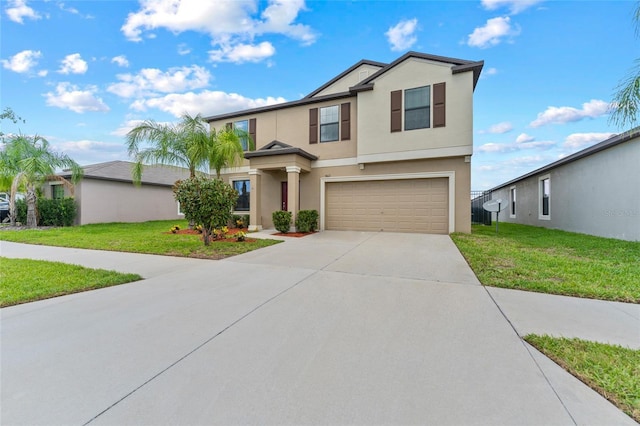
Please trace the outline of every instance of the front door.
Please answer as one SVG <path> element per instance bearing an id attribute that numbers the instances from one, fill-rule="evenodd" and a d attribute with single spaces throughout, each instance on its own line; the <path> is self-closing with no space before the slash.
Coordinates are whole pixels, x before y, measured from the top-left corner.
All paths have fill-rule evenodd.
<path id="1" fill-rule="evenodd" d="M 281 210 L 283 211 L 287 211 L 288 209 L 288 183 L 289 182 L 285 181 L 281 183 Z"/>

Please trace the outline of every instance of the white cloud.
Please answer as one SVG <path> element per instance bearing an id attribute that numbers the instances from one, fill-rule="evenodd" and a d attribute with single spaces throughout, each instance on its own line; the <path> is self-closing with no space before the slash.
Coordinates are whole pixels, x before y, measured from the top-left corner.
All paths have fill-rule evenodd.
<path id="1" fill-rule="evenodd" d="M 207 116 L 234 111 L 256 108 L 286 102 L 284 98 L 280 97 L 276 98 L 271 97 L 265 98 L 251 99 L 235 93 L 227 93 L 220 91 L 203 91 L 199 93 L 190 92 L 182 94 L 169 94 L 165 96 L 143 100 L 136 100 L 131 106 L 132 109 L 139 111 L 145 111 L 152 108 L 166 112 L 178 117 L 185 113 L 196 114 L 200 113 L 205 116 Z"/>
<path id="2" fill-rule="evenodd" d="M 518 144 L 530 142 L 535 140 L 536 139 L 532 136 L 528 135 L 525 133 L 521 133 L 516 139 L 516 143 L 518 143 Z"/>
<path id="3" fill-rule="evenodd" d="M 491 75 L 495 75 L 499 72 L 498 71 L 496 68 L 492 67 L 493 68 L 489 68 L 482 74 Z"/>
<path id="4" fill-rule="evenodd" d="M 40 51 L 24 50 L 11 57 L 7 60 L 2 60 L 3 67 L 17 73 L 28 73 L 31 69 L 37 65 L 37 59 L 41 57 L 42 55 Z"/>
<path id="5" fill-rule="evenodd" d="M 521 12 L 532 6 L 541 2 L 543 0 L 482 0 L 481 2 L 483 7 L 488 10 L 493 10 L 497 9 L 501 7 L 509 7 L 511 14 L 516 14 Z"/>
<path id="6" fill-rule="evenodd" d="M 145 120 L 128 120 L 115 130 L 110 133 L 111 135 L 123 137 L 127 135 L 127 133 L 135 127 L 143 122 Z"/>
<path id="7" fill-rule="evenodd" d="M 87 62 L 82 59 L 80 53 L 74 53 L 66 56 L 61 62 L 61 66 L 58 72 L 62 74 L 84 74 L 88 70 L 88 66 Z"/>
<path id="8" fill-rule="evenodd" d="M 129 62 L 126 57 L 125 55 L 118 55 L 120 56 L 113 57 L 111 60 L 112 63 L 116 63 L 118 66 L 123 67 L 127 67 L 129 66 Z"/>
<path id="9" fill-rule="evenodd" d="M 82 113 L 90 111 L 109 111 L 109 108 L 101 99 L 95 96 L 98 90 L 96 86 L 87 86 L 83 91 L 77 86 L 67 82 L 62 82 L 57 85 L 55 91 L 44 94 L 47 105 L 64 109 L 68 109 L 77 113 Z"/>
<path id="10" fill-rule="evenodd" d="M 508 132 L 512 130 L 513 128 L 512 124 L 509 122 L 501 122 L 491 126 L 488 130 L 480 130 L 479 133 L 483 134 L 487 133 L 492 134 L 503 134 Z"/>
<path id="11" fill-rule="evenodd" d="M 550 141 L 535 141 L 535 138 L 529 135 L 523 133 L 518 136 L 514 142 L 508 143 L 488 143 L 478 147 L 477 152 L 489 153 L 504 153 L 535 149 L 545 150 L 554 146 L 556 142 Z"/>
<path id="12" fill-rule="evenodd" d="M 46 77 L 48 74 L 48 70 L 41 70 L 37 72 L 37 75 L 40 77 Z"/>
<path id="13" fill-rule="evenodd" d="M 72 14 L 79 14 L 79 12 L 76 8 L 72 7 L 66 7 L 65 3 L 60 2 L 58 5 L 61 10 Z"/>
<path id="14" fill-rule="evenodd" d="M 178 49 L 177 51 L 179 55 L 186 55 L 190 53 L 191 53 L 191 48 L 190 48 L 184 43 L 182 43 L 178 45 Z"/>
<path id="15" fill-rule="evenodd" d="M 271 43 L 266 41 L 257 45 L 243 44 L 239 44 L 231 46 L 227 45 L 221 45 L 219 50 L 212 50 L 208 52 L 210 60 L 214 62 L 230 62 L 239 64 L 245 62 L 259 62 L 274 55 L 275 53 L 275 49 Z"/>
<path id="16" fill-rule="evenodd" d="M 17 23 L 24 24 L 23 19 L 28 18 L 34 20 L 42 19 L 41 17 L 35 10 L 28 6 L 26 0 L 10 0 L 9 3 L 10 6 L 5 9 L 5 11 L 10 20 Z"/>
<path id="17" fill-rule="evenodd" d="M 564 148 L 574 150 L 583 148 L 603 141 L 613 136 L 615 133 L 575 133 L 568 136 L 562 146 Z"/>
<path id="18" fill-rule="evenodd" d="M 55 143 L 57 150 L 67 153 L 76 153 L 93 151 L 110 152 L 115 152 L 124 151 L 124 147 L 123 144 L 110 143 L 97 141 L 85 140 L 81 140 L 79 141 L 70 141 Z"/>
<path id="19" fill-rule="evenodd" d="M 195 65 L 191 67 L 179 67 L 171 68 L 165 72 L 154 68 L 149 68 L 143 69 L 137 74 L 120 74 L 116 76 L 120 82 L 112 84 L 108 87 L 108 91 L 124 98 L 147 96 L 154 96 L 160 93 L 166 93 L 177 92 L 202 88 L 207 87 L 212 76 L 205 68 Z"/>
<path id="20" fill-rule="evenodd" d="M 510 17 L 499 17 L 488 19 L 485 26 L 474 29 L 473 33 L 468 36 L 468 45 L 474 47 L 485 48 L 497 45 L 506 37 L 512 37 L 518 35 L 520 31 L 517 29 L 512 28 Z"/>
<path id="21" fill-rule="evenodd" d="M 581 109 L 566 106 L 560 107 L 549 106 L 544 112 L 538 114 L 537 119 L 531 122 L 530 126 L 534 128 L 549 124 L 564 124 L 570 122 L 574 122 L 582 120 L 586 118 L 595 118 L 603 116 L 609 113 L 611 105 L 604 101 L 595 99 L 583 104 Z"/>
<path id="22" fill-rule="evenodd" d="M 198 0 L 140 0 L 140 11 L 129 14 L 121 30 L 130 41 L 141 41 L 143 34 L 147 37 L 154 35 L 148 31 L 163 29 L 177 33 L 192 31 L 209 34 L 214 48 L 235 50 L 236 45 L 257 46 L 253 41 L 255 37 L 266 34 L 280 34 L 298 40 L 304 45 L 312 44 L 318 37 L 309 26 L 295 23 L 299 13 L 305 9 L 304 0 L 269 0 L 267 7 L 259 15 L 259 2 L 255 0 L 247 1 L 214 1 L 202 2 Z M 256 56 L 255 49 L 248 49 L 249 58 L 238 62 L 255 61 L 260 55 Z"/>
<path id="23" fill-rule="evenodd" d="M 390 43 L 392 51 L 400 51 L 407 50 L 415 44 L 417 40 L 415 33 L 417 29 L 418 21 L 415 17 L 414 19 L 400 21 L 399 23 L 389 29 L 385 34 L 389 43 Z"/>

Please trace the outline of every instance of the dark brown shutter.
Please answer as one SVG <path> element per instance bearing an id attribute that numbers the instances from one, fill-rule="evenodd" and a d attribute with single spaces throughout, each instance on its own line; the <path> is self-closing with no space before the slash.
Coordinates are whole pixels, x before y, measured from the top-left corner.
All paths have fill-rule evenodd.
<path id="1" fill-rule="evenodd" d="M 249 120 L 249 135 L 252 142 L 253 147 L 249 150 L 253 150 L 257 148 L 256 118 L 253 118 Z"/>
<path id="2" fill-rule="evenodd" d="M 402 90 L 391 91 L 391 132 L 396 132 L 401 131 L 402 123 Z"/>
<path id="3" fill-rule="evenodd" d="M 232 130 L 233 128 L 233 123 L 229 122 L 231 123 L 226 123 L 225 128 L 226 126 L 226 130 Z"/>
<path id="4" fill-rule="evenodd" d="M 316 144 L 318 141 L 318 108 L 313 108 L 309 110 L 309 144 Z"/>
<path id="5" fill-rule="evenodd" d="M 350 140 L 350 103 L 342 103 L 341 106 L 341 140 Z"/>
<path id="6" fill-rule="evenodd" d="M 434 104 L 433 111 L 433 128 L 441 127 L 445 127 L 446 117 L 445 101 L 446 97 L 446 93 L 445 82 L 433 84 L 433 100 Z"/>

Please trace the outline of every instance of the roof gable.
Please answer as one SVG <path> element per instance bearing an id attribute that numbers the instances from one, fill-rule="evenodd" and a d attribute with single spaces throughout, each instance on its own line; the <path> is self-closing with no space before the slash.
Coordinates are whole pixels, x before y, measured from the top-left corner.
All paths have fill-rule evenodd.
<path id="1" fill-rule="evenodd" d="M 379 70 L 387 66 L 389 64 L 368 60 L 361 60 L 340 74 L 307 95 L 304 99 L 312 98 L 334 85 L 339 84 L 341 80 L 346 79 L 353 73 L 361 69 L 361 70 L 373 68 Z M 345 87 L 355 86 L 360 83 L 359 77 L 354 85 L 352 79 L 351 82 L 345 82 Z M 324 93 L 325 95 L 330 93 Z"/>
<path id="2" fill-rule="evenodd" d="M 463 72 L 472 71 L 474 76 L 473 81 L 473 88 L 475 88 L 485 61 L 472 61 L 434 55 L 426 54 L 418 52 L 410 51 L 386 66 L 368 78 L 360 82 L 357 87 L 360 88 L 364 88 L 373 84 L 379 77 L 388 72 L 401 63 L 411 58 L 415 58 L 448 64 L 452 65 L 452 74 L 455 74 Z"/>

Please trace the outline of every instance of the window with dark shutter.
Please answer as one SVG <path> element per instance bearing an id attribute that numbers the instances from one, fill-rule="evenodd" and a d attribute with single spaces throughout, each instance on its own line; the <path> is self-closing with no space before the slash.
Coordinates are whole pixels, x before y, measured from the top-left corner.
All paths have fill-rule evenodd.
<path id="1" fill-rule="evenodd" d="M 340 116 L 341 122 L 341 140 L 350 140 L 350 103 L 342 103 L 341 106 L 341 112 Z"/>
<path id="2" fill-rule="evenodd" d="M 249 120 L 249 135 L 251 139 L 253 143 L 251 148 L 250 146 L 250 150 L 254 150 L 257 146 L 257 139 L 256 118 L 253 118 Z"/>
<path id="3" fill-rule="evenodd" d="M 318 108 L 313 108 L 309 110 L 309 144 L 316 144 L 318 141 Z"/>
<path id="4" fill-rule="evenodd" d="M 397 132 L 401 131 L 402 127 L 402 90 L 396 91 L 391 91 L 391 124 L 390 128 L 391 132 Z"/>
<path id="5" fill-rule="evenodd" d="M 446 117 L 445 101 L 446 97 L 446 91 L 445 82 L 433 84 L 433 127 L 445 127 Z"/>

